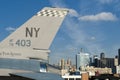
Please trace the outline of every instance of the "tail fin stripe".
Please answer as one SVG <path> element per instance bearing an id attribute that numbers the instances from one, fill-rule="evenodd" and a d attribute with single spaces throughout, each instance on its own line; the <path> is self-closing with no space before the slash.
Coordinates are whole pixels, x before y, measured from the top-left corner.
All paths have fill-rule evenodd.
<path id="1" fill-rule="evenodd" d="M 66 11 L 62 11 L 52 10 L 43 10 L 37 13 L 38 16 L 42 16 L 55 17 L 63 17 L 68 13 Z"/>

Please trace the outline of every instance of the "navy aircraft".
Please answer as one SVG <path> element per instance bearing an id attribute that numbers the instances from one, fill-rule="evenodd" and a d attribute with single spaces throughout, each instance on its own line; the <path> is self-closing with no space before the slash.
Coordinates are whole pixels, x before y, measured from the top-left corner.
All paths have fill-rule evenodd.
<path id="1" fill-rule="evenodd" d="M 45 7 L 26 22 L 17 29 L 0 43 L 0 75 L 8 75 L 12 73 L 18 74 L 18 72 L 30 71 L 35 72 L 47 72 L 47 70 L 45 66 L 44 67 L 44 63 L 47 63 L 49 54 L 50 52 L 49 48 L 59 28 L 68 12 L 68 10 L 67 9 L 59 8 L 53 8 Z"/>

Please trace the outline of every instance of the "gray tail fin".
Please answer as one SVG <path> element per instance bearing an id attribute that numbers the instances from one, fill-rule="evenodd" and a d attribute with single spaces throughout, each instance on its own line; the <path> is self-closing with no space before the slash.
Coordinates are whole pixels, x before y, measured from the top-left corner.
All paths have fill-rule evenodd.
<path id="1" fill-rule="evenodd" d="M 54 8 L 49 8 L 47 7 L 43 9 L 35 15 L 25 23 L 21 26 L 9 36 L 4 40 L 2 41 L 0 46 L 10 48 L 27 48 L 38 49 L 47 50 L 50 46 L 60 26 L 66 15 L 68 11 L 66 9 Z"/>
<path id="2" fill-rule="evenodd" d="M 49 50 L 48 50 L 57 32 L 59 28 L 62 23 L 62 22 L 67 14 L 68 10 L 64 9 L 56 8 L 49 8 L 47 7 L 43 9 L 35 15 L 25 23 L 21 26 L 9 36 L 1 42 L 0 47 L 0 58 L 5 58 L 26 59 L 34 59 L 47 60 L 48 58 L 48 54 Z"/>

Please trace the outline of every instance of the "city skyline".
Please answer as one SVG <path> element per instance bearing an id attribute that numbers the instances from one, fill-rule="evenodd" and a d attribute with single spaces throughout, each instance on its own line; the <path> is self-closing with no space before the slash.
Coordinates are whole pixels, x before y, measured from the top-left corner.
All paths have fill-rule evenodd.
<path id="1" fill-rule="evenodd" d="M 10 0 L 12 1 L 5 0 L 1 0 L 0 3 L 0 8 L 1 12 L 0 19 L 1 24 L 0 25 L 0 41 L 1 41 L 6 37 L 13 31 L 15 30 L 26 21 L 36 13 L 44 7 L 60 7 L 67 8 L 70 10 L 69 14 L 65 19 L 52 44 L 50 48 L 51 51 L 50 56 L 50 62 L 53 63 L 57 62 L 62 58 L 68 59 L 68 58 L 75 60 L 75 56 L 80 50 L 80 48 L 82 48 L 87 52 L 91 54 L 95 54 L 98 55 L 102 52 L 103 52 L 107 55 L 105 56 L 111 57 L 117 55 L 118 55 L 118 50 L 120 47 L 120 43 L 119 38 L 120 40 L 119 34 L 120 26 L 119 28 L 120 22 L 119 24 L 120 18 L 120 13 L 119 15 L 120 9 L 119 10 L 120 5 L 120 1 L 118 0 L 90 0 L 92 1 L 84 0 L 80 0 L 76 1 L 72 0 L 71 1 L 59 0 L 46 0 L 42 1 L 40 0 L 30 1 L 28 0 L 22 1 Z"/>

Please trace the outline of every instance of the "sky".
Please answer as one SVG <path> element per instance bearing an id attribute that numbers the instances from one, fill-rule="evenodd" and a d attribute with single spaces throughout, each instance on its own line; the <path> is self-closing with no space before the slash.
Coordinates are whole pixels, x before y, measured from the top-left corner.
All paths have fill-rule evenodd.
<path id="1" fill-rule="evenodd" d="M 104 52 L 107 57 L 113 57 L 118 54 L 118 50 L 120 47 L 120 35 L 119 37 L 120 31 L 120 0 L 0 0 L 0 41 L 1 41 L 9 35 L 21 25 L 44 7 L 56 7 L 65 8 L 69 9 L 69 13 L 66 17 L 57 34 L 50 48 L 51 51 L 50 56 L 50 62 L 53 63 L 58 63 L 60 59 L 64 58 L 65 59 L 72 59 L 74 65 L 75 61 L 75 55 L 80 51 L 81 47 L 85 53 L 86 52 L 90 54 L 91 55 L 98 55 L 102 52 Z"/>

